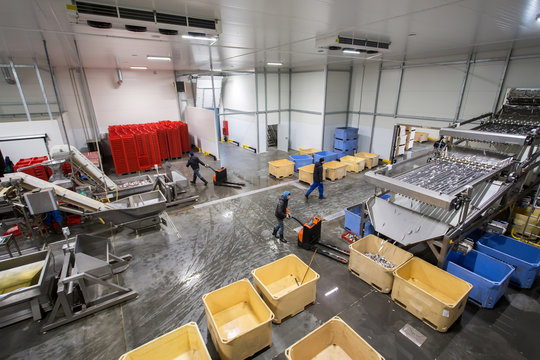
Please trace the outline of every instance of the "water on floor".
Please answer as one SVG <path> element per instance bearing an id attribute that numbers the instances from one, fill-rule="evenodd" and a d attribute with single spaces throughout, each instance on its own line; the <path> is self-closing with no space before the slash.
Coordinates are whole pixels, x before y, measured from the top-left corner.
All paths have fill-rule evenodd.
<path id="1" fill-rule="evenodd" d="M 308 264 L 312 253 L 297 246 L 295 229 L 300 225 L 292 220 L 285 220 L 285 237 L 289 243 L 282 243 L 271 235 L 275 222 L 274 212 L 279 196 L 286 190 L 292 193 L 288 208 L 303 222 L 316 215 L 333 219 L 323 223 L 323 239 L 346 250 L 348 244 L 339 237 L 344 231 L 343 209 L 363 201 L 373 194 L 374 188 L 363 180 L 364 175 L 348 173 L 344 179 L 325 183 L 325 201 L 313 196 L 308 200 L 303 197 L 308 185 L 294 181 L 297 177 L 278 180 L 267 175 L 267 162 L 288 157 L 288 153 L 275 150 L 257 155 L 228 144 L 222 144 L 222 165 L 228 168 L 229 181 L 246 182 L 246 189 L 206 186 L 198 180 L 196 185 L 190 185 L 189 194 L 200 194 L 200 201 L 188 208 L 169 208 L 168 213 L 181 234 L 181 239 L 167 229 L 147 231 L 139 234 L 126 230 L 111 237 L 116 253 L 134 255 L 129 268 L 117 276 L 120 284 L 135 289 L 139 294 L 138 298 L 122 305 L 113 307 L 44 334 L 39 333 L 40 324 L 28 320 L 0 329 L 0 358 L 15 359 L 116 359 L 122 354 L 191 321 L 197 323 L 213 359 L 219 358 L 207 330 L 202 295 L 243 278 L 250 278 L 250 271 L 292 253 Z M 302 312 L 278 325 L 273 324 L 273 343 L 271 347 L 255 355 L 253 359 L 285 359 L 283 350 L 337 314 L 387 359 L 538 359 L 540 355 L 537 339 L 540 321 L 540 279 L 529 291 L 511 288 L 493 310 L 481 309 L 469 302 L 463 315 L 447 333 L 438 333 L 392 302 L 390 295 L 380 293 L 349 272 L 347 266 L 317 254 L 311 267 L 322 276 L 317 283 L 317 302 Z M 427 338 L 420 348 L 399 332 L 408 323 Z M 176 168 L 190 179 L 192 170 L 185 168 L 187 158 L 173 162 Z M 432 261 L 426 248 L 418 246 L 411 250 Z M 209 181 L 214 173 L 208 168 L 201 168 L 201 174 Z M 201 155 L 202 160 L 216 168 L 219 163 Z M 221 201 L 226 197 L 248 194 Z"/>

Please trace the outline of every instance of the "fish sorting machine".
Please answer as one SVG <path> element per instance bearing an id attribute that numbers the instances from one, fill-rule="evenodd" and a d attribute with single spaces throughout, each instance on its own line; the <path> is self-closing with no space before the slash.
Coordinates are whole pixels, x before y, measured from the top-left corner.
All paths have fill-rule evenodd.
<path id="1" fill-rule="evenodd" d="M 376 194 L 365 203 L 373 226 L 376 231 L 405 246 L 426 242 L 437 258 L 440 267 L 443 263 L 450 246 L 470 246 L 466 237 L 472 230 L 486 224 L 503 211 L 512 207 L 518 199 L 535 190 L 538 185 L 540 118 L 540 89 L 509 89 L 503 108 L 494 114 L 487 114 L 459 123 L 454 123 L 440 131 L 443 146 L 422 155 L 366 173 L 366 179 L 377 187 Z M 378 197 L 385 192 L 392 195 L 387 201 Z"/>

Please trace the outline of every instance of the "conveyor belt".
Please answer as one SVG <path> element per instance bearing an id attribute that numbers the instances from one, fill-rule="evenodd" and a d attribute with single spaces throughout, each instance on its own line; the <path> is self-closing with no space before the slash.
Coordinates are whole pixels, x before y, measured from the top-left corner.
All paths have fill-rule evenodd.
<path id="1" fill-rule="evenodd" d="M 395 178 L 404 182 L 444 194 L 451 194 L 466 185 L 478 179 L 487 175 L 493 171 L 485 167 L 442 159 L 434 161 L 422 167 L 410 171 Z"/>
<path id="2" fill-rule="evenodd" d="M 502 133 L 518 135 L 527 135 L 534 129 L 540 126 L 540 124 L 531 125 L 523 124 L 524 125 L 516 124 L 494 123 L 486 123 L 474 129 L 478 131 L 489 132 Z"/>

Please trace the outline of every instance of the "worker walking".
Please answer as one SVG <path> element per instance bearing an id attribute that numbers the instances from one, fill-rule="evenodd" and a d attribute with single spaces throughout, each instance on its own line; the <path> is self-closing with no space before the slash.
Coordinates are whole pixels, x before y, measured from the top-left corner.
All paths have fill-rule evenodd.
<path id="1" fill-rule="evenodd" d="M 284 237 L 284 225 L 283 220 L 290 217 L 289 212 L 287 208 L 288 204 L 288 200 L 290 199 L 290 192 L 285 190 L 280 198 L 277 206 L 275 211 L 275 215 L 279 223 L 274 227 L 272 234 L 282 242 L 287 244 L 287 240 Z M 278 235 L 278 230 L 279 232 L 279 238 Z"/>
<path id="2" fill-rule="evenodd" d="M 186 165 L 186 167 L 191 167 L 193 170 L 193 179 L 190 184 L 195 184 L 196 180 L 197 177 L 203 181 L 206 186 L 208 183 L 202 176 L 199 172 L 199 164 L 200 164 L 206 167 L 207 165 L 201 161 L 198 157 L 195 156 L 193 152 L 190 152 L 190 157 Z"/>
<path id="3" fill-rule="evenodd" d="M 305 195 L 306 199 L 307 199 L 313 190 L 318 187 L 319 193 L 319 199 L 325 199 L 323 192 L 324 191 L 323 184 L 323 168 L 324 158 L 321 157 L 319 161 L 315 163 L 313 175 L 313 182 L 311 186 Z"/>

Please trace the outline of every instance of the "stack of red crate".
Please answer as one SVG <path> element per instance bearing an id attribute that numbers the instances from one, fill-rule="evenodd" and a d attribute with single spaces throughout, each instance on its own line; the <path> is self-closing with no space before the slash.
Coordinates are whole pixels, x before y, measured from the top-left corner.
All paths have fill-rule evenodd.
<path id="1" fill-rule="evenodd" d="M 37 166 L 22 170 L 20 171 L 33 176 L 34 176 L 43 180 L 48 181 L 51 175 L 52 175 L 52 171 L 48 167 L 42 166 Z M 48 156 L 44 156 L 40 157 L 36 157 L 21 159 L 14 165 L 14 171 L 16 172 L 20 169 L 31 165 L 40 164 L 44 161 L 48 160 Z"/>
<path id="2" fill-rule="evenodd" d="M 187 124 L 177 121 L 162 121 L 157 123 L 139 124 L 121 125 L 109 126 L 109 139 L 116 171 L 117 174 L 151 169 L 155 164 L 160 165 L 162 160 L 181 157 L 183 152 L 189 151 L 191 147 L 189 140 L 189 136 Z"/>

